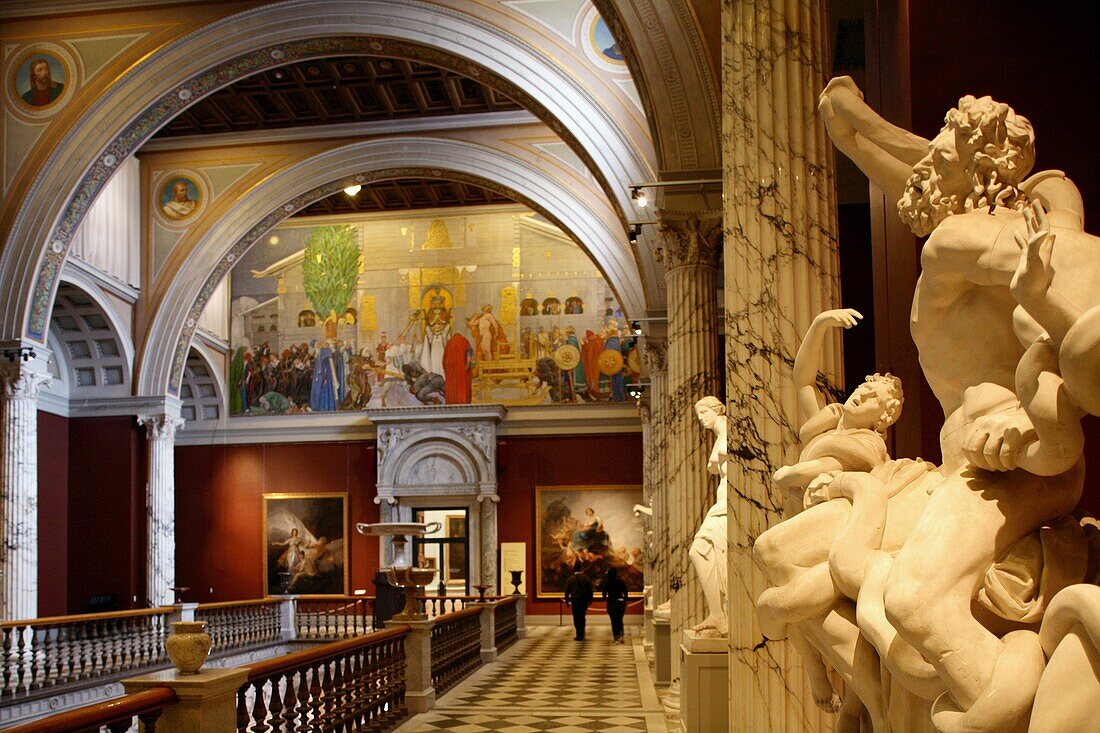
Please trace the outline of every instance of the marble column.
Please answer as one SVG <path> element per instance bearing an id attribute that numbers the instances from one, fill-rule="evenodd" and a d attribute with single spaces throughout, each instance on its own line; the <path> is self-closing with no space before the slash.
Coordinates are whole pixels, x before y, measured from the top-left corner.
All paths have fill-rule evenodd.
<path id="1" fill-rule="evenodd" d="M 718 253 L 721 243 L 721 220 L 718 212 L 681 213 L 664 210 L 658 212 L 663 258 L 666 268 L 668 331 L 666 393 L 662 409 L 661 425 L 667 438 L 665 458 L 668 528 L 668 582 L 670 591 L 672 640 L 678 645 L 683 630 L 703 620 L 708 614 L 701 587 L 688 555 L 693 538 L 715 497 L 717 482 L 706 470 L 712 436 L 701 427 L 694 412 L 694 403 L 706 395 L 720 395 L 722 366 L 719 349 L 717 307 Z M 679 657 L 673 653 L 673 681 L 679 677 Z"/>
<path id="2" fill-rule="evenodd" d="M 667 376 L 666 368 L 667 354 L 667 340 L 647 334 L 644 343 L 644 355 L 649 381 L 647 393 L 648 419 L 645 425 L 646 429 L 645 444 L 646 479 L 653 513 L 649 522 L 649 529 L 652 533 L 651 574 L 646 580 L 652 587 L 654 607 L 661 604 L 669 599 L 668 575 L 669 557 L 667 488 L 665 458 L 667 447 L 667 435 L 663 421 Z"/>
<path id="3" fill-rule="evenodd" d="M 146 501 L 147 521 L 146 585 L 147 601 L 151 606 L 172 605 L 175 601 L 175 544 L 174 439 L 177 431 L 184 423 L 183 419 L 167 415 L 140 416 L 137 421 L 146 428 L 148 440 L 148 472 Z"/>
<path id="4" fill-rule="evenodd" d="M 817 97 L 828 76 L 825 46 L 828 26 L 825 0 L 723 0 L 723 124 L 725 215 L 725 303 L 727 404 L 730 421 L 729 528 L 731 731 L 811 731 L 829 727 L 831 721 L 815 707 L 795 652 L 786 642 L 765 641 L 757 625 L 754 602 L 767 583 L 750 556 L 754 539 L 781 518 L 782 495 L 772 489 L 772 471 L 796 458 L 796 397 L 790 373 L 800 337 L 816 313 L 840 305 L 832 151 L 816 109 Z M 827 348 L 822 378 L 835 386 L 841 367 L 838 336 Z"/>
<path id="5" fill-rule="evenodd" d="M 50 382 L 50 376 L 18 363 L 0 368 L 0 526 L 4 535 L 0 539 L 0 620 L 32 619 L 38 616 L 38 471 L 37 400 L 40 390 Z"/>
<path id="6" fill-rule="evenodd" d="M 481 584 L 489 586 L 488 595 L 495 595 L 498 591 L 498 568 L 497 559 L 499 551 L 498 534 L 498 518 L 497 505 L 499 501 L 499 496 L 494 494 L 478 496 L 480 511 L 480 524 Z"/>

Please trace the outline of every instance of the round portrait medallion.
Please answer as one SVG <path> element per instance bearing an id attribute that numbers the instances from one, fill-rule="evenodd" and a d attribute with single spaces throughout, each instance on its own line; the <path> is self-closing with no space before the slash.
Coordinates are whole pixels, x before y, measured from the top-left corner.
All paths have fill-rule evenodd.
<path id="1" fill-rule="evenodd" d="M 175 171 L 160 178 L 154 189 L 153 207 L 162 221 L 171 225 L 182 225 L 188 223 L 204 207 L 204 188 L 199 177 L 189 172 Z"/>
<path id="2" fill-rule="evenodd" d="M 8 83 L 8 98 L 19 113 L 31 117 L 42 117 L 51 115 L 67 103 L 76 85 L 75 73 L 76 65 L 72 56 L 62 48 L 53 44 L 39 44 L 22 52 L 10 68 Z"/>

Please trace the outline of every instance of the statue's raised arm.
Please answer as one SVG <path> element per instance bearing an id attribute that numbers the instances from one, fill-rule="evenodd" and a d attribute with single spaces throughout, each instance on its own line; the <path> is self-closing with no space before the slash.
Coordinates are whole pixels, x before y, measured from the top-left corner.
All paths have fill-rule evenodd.
<path id="1" fill-rule="evenodd" d="M 843 76 L 832 79 L 821 93 L 819 100 L 819 109 L 833 143 L 846 155 L 878 186 L 882 188 L 891 201 L 899 200 L 915 166 L 927 153 L 929 141 L 889 123 L 864 102 L 862 93 L 850 77 Z"/>

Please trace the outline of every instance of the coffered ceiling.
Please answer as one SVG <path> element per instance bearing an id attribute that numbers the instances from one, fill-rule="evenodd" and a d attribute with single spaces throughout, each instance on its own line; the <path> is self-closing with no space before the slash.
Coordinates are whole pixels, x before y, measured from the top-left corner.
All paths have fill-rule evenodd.
<path id="1" fill-rule="evenodd" d="M 447 207 L 513 203 L 512 199 L 491 190 L 466 183 L 435 179 L 403 178 L 365 185 L 356 196 L 350 196 L 342 191 L 315 202 L 298 213 L 295 217 L 341 214 L 361 212 L 375 212 Z"/>
<path id="2" fill-rule="evenodd" d="M 158 133 L 157 138 L 205 134 L 277 129 L 290 127 L 519 110 L 520 106 L 509 98 L 474 80 L 434 66 L 401 59 L 354 56 L 309 60 L 265 71 L 246 78 L 201 100 L 180 114 Z"/>

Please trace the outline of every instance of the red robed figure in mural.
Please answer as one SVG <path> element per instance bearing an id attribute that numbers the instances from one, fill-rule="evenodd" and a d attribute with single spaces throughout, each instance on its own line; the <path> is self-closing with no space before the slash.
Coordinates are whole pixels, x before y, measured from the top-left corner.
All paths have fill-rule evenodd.
<path id="1" fill-rule="evenodd" d="M 460 333 L 455 332 L 446 343 L 443 355 L 443 362 L 445 382 L 444 388 L 446 404 L 469 404 L 471 400 L 471 379 L 470 360 L 472 353 L 472 347 L 469 340 Z"/>

